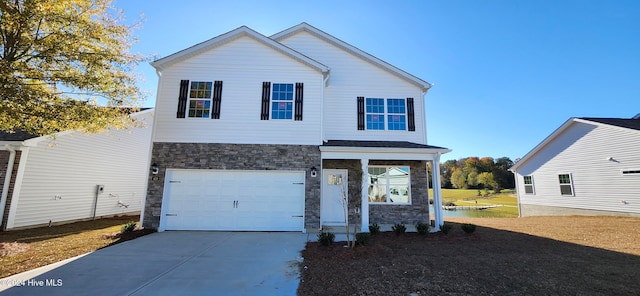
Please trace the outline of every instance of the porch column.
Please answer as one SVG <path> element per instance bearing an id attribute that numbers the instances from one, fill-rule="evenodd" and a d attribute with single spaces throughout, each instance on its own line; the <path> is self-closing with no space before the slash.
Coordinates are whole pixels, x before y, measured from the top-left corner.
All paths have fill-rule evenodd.
<path id="1" fill-rule="evenodd" d="M 434 224 L 434 230 L 439 231 L 441 226 L 444 222 L 443 216 L 441 192 L 440 171 L 439 167 L 440 157 L 440 153 L 438 153 L 434 159 L 433 164 L 432 183 L 433 187 L 434 209 L 434 213 L 435 219 Z"/>
<path id="2" fill-rule="evenodd" d="M 362 176 L 361 187 L 361 228 L 360 232 L 369 232 L 369 214 L 368 191 L 368 165 L 369 159 L 363 158 L 361 161 Z"/>

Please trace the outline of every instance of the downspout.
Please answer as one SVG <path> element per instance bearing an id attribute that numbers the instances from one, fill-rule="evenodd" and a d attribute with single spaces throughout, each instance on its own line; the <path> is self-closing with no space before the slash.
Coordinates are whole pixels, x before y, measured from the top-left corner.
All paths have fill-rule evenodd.
<path id="1" fill-rule="evenodd" d="M 3 184 L 2 193 L 0 197 L 0 225 L 2 225 L 4 217 L 4 211 L 8 195 L 8 191 L 10 186 L 11 177 L 13 172 L 13 168 L 15 160 L 16 150 L 7 144 L 3 149 L 10 152 L 5 179 Z"/>

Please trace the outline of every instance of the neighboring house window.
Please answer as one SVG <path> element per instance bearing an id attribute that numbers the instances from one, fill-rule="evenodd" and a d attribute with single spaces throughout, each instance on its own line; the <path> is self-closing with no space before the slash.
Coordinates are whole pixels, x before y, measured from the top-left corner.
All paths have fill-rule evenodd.
<path id="1" fill-rule="evenodd" d="M 207 81 L 196 81 L 182 80 L 180 84 L 179 96 L 178 103 L 177 118 L 183 118 L 187 117 L 192 118 L 206 118 L 219 119 L 220 115 L 222 85 L 222 81 L 217 81 L 213 82 Z"/>
<path id="2" fill-rule="evenodd" d="M 524 184 L 525 194 L 535 194 L 534 190 L 533 177 L 531 176 L 523 176 L 524 180 Z"/>
<path id="3" fill-rule="evenodd" d="M 261 120 L 280 119 L 301 121 L 303 113 L 303 83 L 295 83 L 295 89 L 294 84 L 280 83 L 263 82 Z"/>
<path id="4" fill-rule="evenodd" d="M 561 174 L 557 176 L 559 177 L 560 190 L 562 195 L 573 195 L 573 186 L 572 181 L 571 174 Z"/>
<path id="5" fill-rule="evenodd" d="M 369 174 L 368 199 L 370 203 L 391 204 L 408 204 L 411 202 L 410 189 L 410 174 L 409 167 L 391 166 L 369 166 L 368 173 Z"/>
<path id="6" fill-rule="evenodd" d="M 384 130 L 415 131 L 415 126 L 414 103 L 413 98 L 401 99 L 403 98 L 370 98 L 358 97 L 358 130 Z"/>

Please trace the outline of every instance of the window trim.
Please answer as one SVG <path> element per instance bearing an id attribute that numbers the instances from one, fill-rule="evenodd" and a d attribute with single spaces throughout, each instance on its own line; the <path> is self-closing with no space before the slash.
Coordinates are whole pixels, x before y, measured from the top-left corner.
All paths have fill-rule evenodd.
<path id="1" fill-rule="evenodd" d="M 196 119 L 210 119 L 211 117 L 213 104 L 214 82 L 210 81 L 191 80 L 188 85 L 187 94 L 186 109 L 185 118 Z M 209 106 L 207 116 L 198 117 L 194 116 L 190 116 L 191 102 L 193 101 L 209 101 Z M 200 98 L 191 96 L 193 90 L 192 88 L 194 83 L 201 83 L 210 84 L 209 94 L 209 98 Z"/>
<path id="2" fill-rule="evenodd" d="M 558 174 L 558 182 L 561 196 L 575 196 L 574 183 L 573 178 L 571 173 L 562 173 Z M 570 186 L 571 192 L 571 194 L 563 194 L 562 191 L 562 186 L 568 186 L 566 185 Z M 560 183 L 560 176 L 564 176 L 562 175 L 567 175 L 569 179 L 569 183 Z"/>
<path id="3" fill-rule="evenodd" d="M 535 195 L 535 188 L 534 179 L 532 175 L 525 175 L 527 176 L 523 176 L 524 193 L 527 195 Z M 531 193 L 528 193 L 527 190 L 527 186 L 531 187 Z M 526 181 L 527 177 L 529 178 L 531 183 L 529 184 L 528 185 Z"/>
<path id="4" fill-rule="evenodd" d="M 375 202 L 369 201 L 369 195 L 367 198 L 368 204 L 379 205 L 412 205 L 411 180 L 411 167 L 408 165 L 369 165 L 368 168 L 385 168 L 385 176 L 386 184 L 384 185 L 386 188 L 386 200 L 383 202 Z M 391 191 L 390 180 L 388 172 L 389 172 L 391 168 L 407 168 L 407 180 L 408 202 L 394 202 L 390 201 Z M 368 191 L 372 184 L 371 183 L 371 175 L 367 172 L 367 185 Z"/>
<path id="5" fill-rule="evenodd" d="M 295 83 L 271 83 L 271 87 L 270 92 L 271 95 L 269 105 L 270 103 L 270 109 L 269 120 L 274 120 L 293 121 L 295 116 Z M 291 104 L 291 118 L 274 118 L 274 111 L 280 111 L 280 109 L 276 110 L 273 107 L 273 105 L 279 103 Z M 284 85 L 291 86 L 291 100 L 283 100 L 275 97 L 274 89 L 276 85 Z"/>

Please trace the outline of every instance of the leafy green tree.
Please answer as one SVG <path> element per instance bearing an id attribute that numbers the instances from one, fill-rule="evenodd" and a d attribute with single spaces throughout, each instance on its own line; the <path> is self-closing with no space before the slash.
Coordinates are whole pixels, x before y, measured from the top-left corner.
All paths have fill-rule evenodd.
<path id="1" fill-rule="evenodd" d="M 478 173 L 476 170 L 472 170 L 469 172 L 468 173 L 466 178 L 467 188 L 474 187 L 478 185 Z"/>
<path id="2" fill-rule="evenodd" d="M 21 130 L 38 135 L 50 134 L 58 131 L 73 129 L 96 132 L 109 127 L 124 128 L 132 126 L 134 122 L 126 115 L 129 110 L 104 107 L 138 107 L 143 99 L 142 93 L 135 84 L 134 67 L 145 58 L 140 55 L 129 53 L 133 40 L 131 34 L 135 26 L 124 25 L 122 11 L 116 11 L 108 0 L 0 0 L 0 130 L 10 131 Z"/>
<path id="3" fill-rule="evenodd" d="M 467 188 L 466 177 L 465 173 L 461 170 L 458 169 L 453 172 L 451 176 L 451 182 L 454 187 L 460 189 L 465 189 Z"/>

